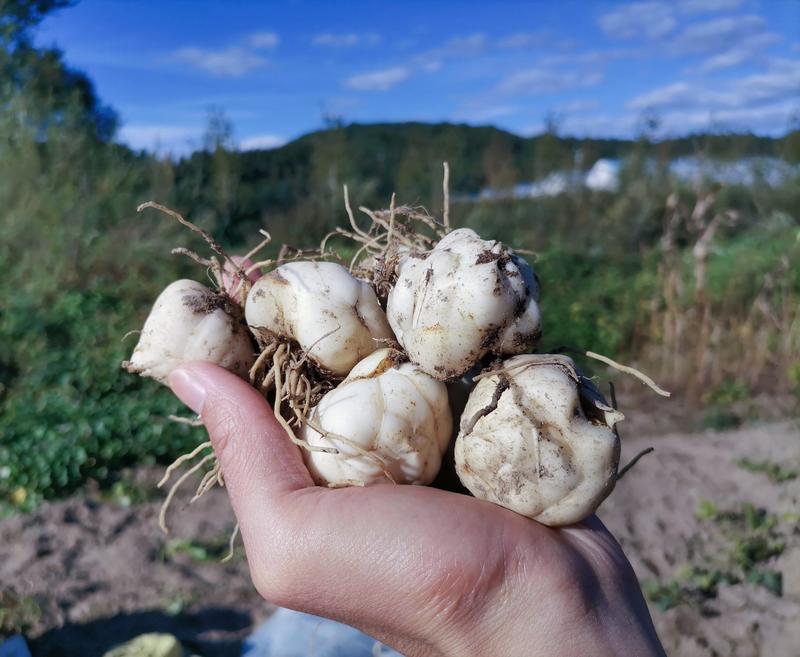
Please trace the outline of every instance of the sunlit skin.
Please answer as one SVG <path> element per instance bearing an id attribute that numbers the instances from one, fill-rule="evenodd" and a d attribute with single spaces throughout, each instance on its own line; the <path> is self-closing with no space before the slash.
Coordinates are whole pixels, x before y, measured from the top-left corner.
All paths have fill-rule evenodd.
<path id="1" fill-rule="evenodd" d="M 663 655 L 636 578 L 619 545 L 596 517 L 567 528 L 551 529 L 488 502 L 434 488 L 385 484 L 362 488 L 329 489 L 314 486 L 297 447 L 291 444 L 263 398 L 242 379 L 209 363 L 192 363 L 173 372 L 169 380 L 174 393 L 203 418 L 218 457 L 243 538 L 253 581 L 262 596 L 275 604 L 339 620 L 362 630 L 409 656 L 516 655 L 580 656 Z"/>

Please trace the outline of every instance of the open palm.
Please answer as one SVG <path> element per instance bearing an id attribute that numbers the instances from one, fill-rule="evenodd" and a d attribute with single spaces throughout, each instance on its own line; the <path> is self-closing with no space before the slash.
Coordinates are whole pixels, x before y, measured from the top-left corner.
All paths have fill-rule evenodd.
<path id="1" fill-rule="evenodd" d="M 634 575 L 617 542 L 595 517 L 569 528 L 551 529 L 498 506 L 464 495 L 426 487 L 383 485 L 361 488 L 328 489 L 315 486 L 297 449 L 288 439 L 262 396 L 245 382 L 221 368 L 198 362 L 176 371 L 169 380 L 176 394 L 202 417 L 217 453 L 244 541 L 253 580 L 260 593 L 273 603 L 351 624 L 408 655 L 663 655 Z"/>

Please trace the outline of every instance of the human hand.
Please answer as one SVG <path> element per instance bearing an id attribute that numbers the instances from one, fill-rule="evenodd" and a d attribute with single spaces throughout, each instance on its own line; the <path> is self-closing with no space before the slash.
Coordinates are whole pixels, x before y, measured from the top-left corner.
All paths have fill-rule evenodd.
<path id="1" fill-rule="evenodd" d="M 262 395 L 238 377 L 209 363 L 192 363 L 173 372 L 169 382 L 176 395 L 202 417 L 219 460 L 242 535 L 253 581 L 260 594 L 272 603 L 337 620 L 356 627 L 408 656 L 517 655 L 579 656 L 664 655 L 633 572 L 619 545 L 596 517 L 570 527 L 552 529 L 485 501 L 429 487 L 386 485 L 329 489 L 315 486 L 304 465 L 300 451 L 288 439 Z"/>

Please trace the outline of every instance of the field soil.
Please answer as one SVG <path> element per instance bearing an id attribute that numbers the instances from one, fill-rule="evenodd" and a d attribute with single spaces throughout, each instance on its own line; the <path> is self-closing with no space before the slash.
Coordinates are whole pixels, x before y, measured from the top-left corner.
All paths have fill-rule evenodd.
<path id="1" fill-rule="evenodd" d="M 736 462 L 742 458 L 800 468 L 800 423 L 786 420 L 721 432 L 683 433 L 623 438 L 623 462 L 650 445 L 656 448 L 625 476 L 599 514 L 620 540 L 640 579 L 653 586 L 679 582 L 666 612 L 651 602 L 652 615 L 669 656 L 797 657 L 800 651 L 800 536 L 797 519 L 800 477 L 777 483 L 764 473 L 748 471 Z M 64 501 L 44 504 L 32 514 L 0 520 L 0 609 L 7 615 L 16 609 L 25 624 L 34 657 L 57 655 L 91 657 L 128 638 L 151 631 L 171 632 L 198 655 L 237 655 L 241 639 L 272 611 L 253 590 L 240 546 L 233 561 L 220 565 L 217 557 L 234 521 L 223 490 L 217 490 L 189 507 L 187 492 L 177 500 L 170 515 L 171 534 L 165 537 L 156 527 L 160 499 L 127 505 L 125 497 L 90 492 Z M 685 581 L 686 569 L 726 570 L 736 541 L 736 511 L 748 502 L 779 520 L 771 531 L 784 548 L 757 566 L 782 575 L 782 597 L 757 582 L 721 583 L 712 591 L 697 595 Z M 130 485 L 138 494 L 151 495 L 158 472 L 144 468 L 136 472 Z M 720 518 L 698 515 L 698 508 L 718 508 Z"/>

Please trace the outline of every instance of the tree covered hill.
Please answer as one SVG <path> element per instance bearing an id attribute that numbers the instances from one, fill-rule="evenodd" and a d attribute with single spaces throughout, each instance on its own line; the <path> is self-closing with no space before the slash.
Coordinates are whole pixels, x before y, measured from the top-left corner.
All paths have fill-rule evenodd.
<path id="1" fill-rule="evenodd" d="M 416 202 L 434 209 L 441 207 L 442 161 L 448 160 L 451 170 L 451 189 L 459 193 L 474 193 L 486 187 L 505 188 L 520 182 L 539 179 L 555 171 L 587 170 L 600 158 L 651 160 L 665 164 L 679 157 L 697 156 L 730 161 L 753 156 L 777 157 L 795 163 L 800 161 L 800 130 L 778 138 L 744 134 L 699 134 L 663 140 L 651 140 L 644 136 L 634 140 L 563 137 L 552 131 L 526 138 L 489 126 L 475 127 L 464 124 L 395 123 L 337 125 L 322 131 L 310 133 L 275 149 L 238 152 L 225 139 L 207 140 L 209 147 L 180 160 L 175 167 L 178 206 L 211 211 L 222 220 L 228 238 L 236 242 L 242 231 L 271 218 L 270 224 L 282 223 L 287 214 L 299 219 L 304 227 L 312 215 L 321 228 L 333 226 L 341 211 L 341 186 L 348 183 L 361 204 L 383 207 L 394 191 L 402 202 Z"/>

